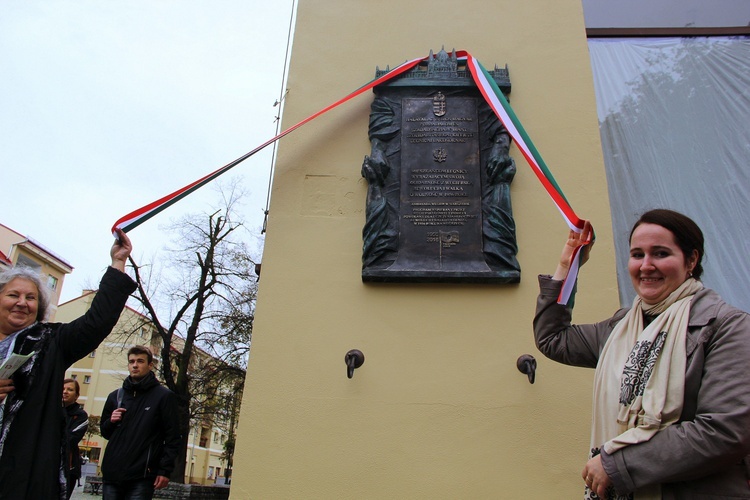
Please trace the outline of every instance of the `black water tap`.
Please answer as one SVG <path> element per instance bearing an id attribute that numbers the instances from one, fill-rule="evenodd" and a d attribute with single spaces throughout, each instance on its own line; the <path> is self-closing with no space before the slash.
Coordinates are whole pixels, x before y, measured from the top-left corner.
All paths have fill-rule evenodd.
<path id="1" fill-rule="evenodd" d="M 349 379 L 353 378 L 354 370 L 359 367 L 363 364 L 365 359 L 364 355 L 361 351 L 356 349 L 352 349 L 346 353 L 345 357 L 345 361 L 347 366 L 347 376 Z"/>
<path id="2" fill-rule="evenodd" d="M 535 377 L 535 372 L 537 367 L 537 363 L 534 357 L 528 354 L 524 354 L 518 358 L 517 363 L 517 367 L 520 372 L 528 375 L 529 382 L 534 385 Z"/>

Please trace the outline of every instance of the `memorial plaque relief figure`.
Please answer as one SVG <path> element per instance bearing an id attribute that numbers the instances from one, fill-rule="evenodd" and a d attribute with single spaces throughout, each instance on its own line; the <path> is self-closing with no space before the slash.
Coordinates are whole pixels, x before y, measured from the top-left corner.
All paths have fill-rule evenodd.
<path id="1" fill-rule="evenodd" d="M 464 62 L 458 60 L 455 54 L 441 50 L 422 64 L 392 80 L 375 87 L 368 132 L 372 150 L 362 164 L 362 175 L 368 182 L 365 223 L 363 231 L 362 281 L 516 283 L 520 281 L 520 268 L 516 259 L 517 247 L 510 195 L 510 185 L 515 174 L 515 164 L 509 155 L 510 137 L 479 92 Z M 508 70 L 495 68 L 490 74 L 506 95 L 510 90 Z"/>
<path id="2" fill-rule="evenodd" d="M 512 211 L 510 185 L 516 173 L 516 164 L 509 154 L 511 139 L 507 131 L 491 109 L 483 102 L 479 111 L 483 137 L 489 138 L 490 150 L 484 166 L 486 180 L 483 184 L 482 202 L 484 243 L 483 248 L 486 259 L 491 268 L 496 268 L 508 276 L 509 280 L 520 280 L 520 266 L 516 257 L 518 249 L 516 241 L 516 229 Z"/>
<path id="3" fill-rule="evenodd" d="M 395 119 L 394 107 L 399 103 L 383 98 L 376 98 L 372 104 L 369 129 L 369 136 L 371 143 L 371 154 L 364 158 L 361 173 L 368 183 L 368 190 L 366 204 L 366 221 L 363 230 L 363 267 L 373 266 L 386 267 L 395 261 L 398 243 L 398 212 L 385 194 L 387 183 L 393 183 L 393 169 L 388 158 L 399 153 L 399 141 L 391 141 L 399 134 L 399 126 Z"/>

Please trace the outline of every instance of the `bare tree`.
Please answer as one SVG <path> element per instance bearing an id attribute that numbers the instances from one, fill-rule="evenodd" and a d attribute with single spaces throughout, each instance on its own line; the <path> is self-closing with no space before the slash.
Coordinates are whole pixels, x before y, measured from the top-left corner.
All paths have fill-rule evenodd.
<path id="1" fill-rule="evenodd" d="M 100 435 L 100 428 L 101 416 L 96 416 L 88 415 L 88 424 L 87 429 L 85 435 L 86 441 L 91 442 L 92 437 Z"/>
<path id="2" fill-rule="evenodd" d="M 161 340 L 161 375 L 167 387 L 178 396 L 183 445 L 171 480 L 183 483 L 191 422 L 198 425 L 224 423 L 229 417 L 227 400 L 236 397 L 244 383 L 244 370 L 251 339 L 257 279 L 254 273 L 255 263 L 245 243 L 239 240 L 239 231 L 244 225 L 234 217 L 241 194 L 235 181 L 228 193 L 220 188 L 222 206 L 212 213 L 187 216 L 171 227 L 177 234 L 178 246 L 170 251 L 168 278 L 161 281 L 153 293 L 148 288 L 153 286 L 151 268 L 140 267 L 131 259 L 138 288 L 135 294 Z M 156 297 L 166 302 L 167 307 L 156 303 Z"/>

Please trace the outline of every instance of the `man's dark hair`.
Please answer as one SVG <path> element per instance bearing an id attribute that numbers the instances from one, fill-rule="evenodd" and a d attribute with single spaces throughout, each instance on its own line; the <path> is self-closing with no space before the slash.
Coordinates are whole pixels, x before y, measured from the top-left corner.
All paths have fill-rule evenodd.
<path id="1" fill-rule="evenodd" d="M 130 348 L 127 354 L 128 358 L 132 355 L 141 355 L 146 354 L 148 362 L 150 365 L 153 361 L 153 356 L 152 352 L 148 347 L 141 345 L 137 345 Z"/>

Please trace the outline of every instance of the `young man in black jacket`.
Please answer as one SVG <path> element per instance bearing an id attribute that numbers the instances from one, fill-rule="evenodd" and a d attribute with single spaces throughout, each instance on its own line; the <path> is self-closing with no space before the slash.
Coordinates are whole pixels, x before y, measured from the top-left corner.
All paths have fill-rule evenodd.
<path id="1" fill-rule="evenodd" d="M 109 440 L 102 463 L 103 487 L 103 500 L 151 499 L 155 489 L 162 489 L 168 485 L 170 475 L 174 469 L 181 441 L 178 424 L 178 410 L 176 396 L 158 382 L 153 372 L 153 355 L 148 347 L 136 346 L 128 350 L 128 370 L 130 375 L 123 383 L 123 387 L 111 393 L 107 398 L 101 419 L 101 435 Z"/>

